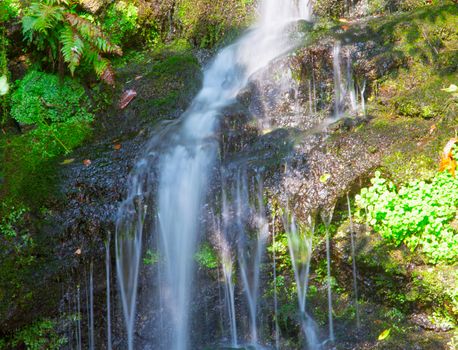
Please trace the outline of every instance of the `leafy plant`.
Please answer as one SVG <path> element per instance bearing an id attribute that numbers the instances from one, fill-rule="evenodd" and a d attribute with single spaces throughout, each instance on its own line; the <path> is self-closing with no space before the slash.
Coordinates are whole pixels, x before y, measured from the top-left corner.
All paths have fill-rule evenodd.
<path id="1" fill-rule="evenodd" d="M 18 16 L 18 15 L 20 11 L 20 5 L 18 0 L 3 0 L 0 4 L 0 23 L 2 22 L 6 22 Z"/>
<path id="2" fill-rule="evenodd" d="M 6 35 L 6 28 L 2 25 L 0 25 L 0 121 L 3 125 L 7 118 L 8 104 L 7 96 L 4 96 L 8 93 L 9 87 L 8 81 L 10 76 L 8 69 L 7 52 L 8 41 Z M 1 10 L 5 5 L 0 5 Z M 0 12 L 0 17 L 4 16 Z M 1 18 L 0 21 L 1 24 Z"/>
<path id="3" fill-rule="evenodd" d="M 143 258 L 143 263 L 146 265 L 155 265 L 159 260 L 159 256 L 157 252 L 153 252 L 152 250 L 147 250 L 145 258 Z"/>
<path id="4" fill-rule="evenodd" d="M 21 124 L 32 124 L 37 127 L 29 133 L 38 141 L 33 144 L 32 148 L 46 158 L 65 152 L 80 144 L 86 135 L 88 128 L 88 123 L 93 120 L 93 116 L 88 109 L 88 99 L 82 86 L 72 79 L 66 78 L 61 85 L 56 75 L 35 71 L 30 71 L 18 85 L 16 90 L 12 95 L 12 101 L 11 116 Z"/>
<path id="5" fill-rule="evenodd" d="M 38 321 L 33 324 L 22 329 L 16 333 L 11 343 L 12 347 L 19 348 L 25 347 L 28 350 L 40 350 L 44 349 L 53 350 L 57 350 L 67 343 L 67 339 L 60 336 L 55 329 L 55 323 L 50 320 L 47 319 Z"/>
<path id="6" fill-rule="evenodd" d="M 72 75 L 77 67 L 84 61 L 92 66 L 98 77 L 109 84 L 114 84 L 114 72 L 109 61 L 104 55 L 110 54 L 123 55 L 120 47 L 112 43 L 99 27 L 74 10 L 77 1 L 71 0 L 44 0 L 31 2 L 22 20 L 23 33 L 27 41 L 35 45 L 38 50 L 47 52 L 52 59 L 53 63 L 57 62 L 62 73 L 62 63 L 66 62 Z"/>
<path id="7" fill-rule="evenodd" d="M 358 208 L 358 214 L 360 218 L 365 218 L 370 225 L 386 239 L 398 245 L 404 243 L 412 250 L 420 248 L 432 263 L 444 262 L 456 263 L 458 256 L 458 234 L 451 224 L 452 220 L 456 218 L 458 203 L 458 180 L 447 172 L 438 173 L 430 182 L 420 181 L 413 181 L 397 189 L 393 183 L 382 178 L 380 172 L 376 172 L 375 177 L 371 180 L 372 186 L 368 188 L 363 188 L 360 194 L 356 196 L 356 204 Z"/>
<path id="8" fill-rule="evenodd" d="M 199 250 L 195 255 L 195 259 L 200 266 L 210 269 L 214 269 L 214 268 L 218 267 L 218 258 L 215 252 L 209 244 L 203 244 Z"/>
<path id="9" fill-rule="evenodd" d="M 2 217 L 0 220 L 0 233 L 6 238 L 13 238 L 17 236 L 17 232 L 16 225 L 22 221 L 24 215 L 28 210 L 24 207 L 15 208 L 14 206 L 7 208 L 4 202 L 0 212 L 2 213 Z"/>
<path id="10" fill-rule="evenodd" d="M 132 37 L 139 28 L 138 21 L 138 8 L 133 3 L 122 1 L 117 1 L 109 5 L 102 23 L 102 27 L 105 32 L 111 33 L 110 37 L 113 43 L 120 45 Z"/>

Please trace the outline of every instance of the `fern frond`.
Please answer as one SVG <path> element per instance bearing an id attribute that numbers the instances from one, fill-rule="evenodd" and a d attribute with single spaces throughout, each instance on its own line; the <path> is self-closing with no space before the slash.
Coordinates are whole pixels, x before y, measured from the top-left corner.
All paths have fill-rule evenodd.
<path id="1" fill-rule="evenodd" d="M 75 14 L 70 13 L 66 13 L 65 17 L 69 24 L 73 26 L 84 38 L 95 45 L 101 53 L 122 55 L 122 51 L 120 47 L 110 42 L 109 40 L 98 27 L 89 21 Z"/>
<path id="2" fill-rule="evenodd" d="M 84 57 L 85 61 L 93 66 L 98 78 L 110 85 L 115 85 L 115 74 L 113 69 L 109 60 L 101 56 L 96 47 L 89 44 L 86 45 Z"/>
<path id="3" fill-rule="evenodd" d="M 23 33 L 26 38 L 29 42 L 33 40 L 33 36 L 35 32 L 39 33 L 48 34 L 48 31 L 56 27 L 59 22 L 63 20 L 63 15 L 65 10 L 63 7 L 57 6 L 49 5 L 45 3 L 37 2 L 33 2 L 30 6 L 27 12 L 22 21 L 23 25 Z"/>
<path id="4" fill-rule="evenodd" d="M 101 73 L 100 79 L 109 85 L 114 86 L 115 84 L 115 74 L 114 70 L 111 65 L 109 61 L 108 64 L 106 68 L 102 74 Z"/>
<path id="5" fill-rule="evenodd" d="M 84 42 L 76 31 L 71 27 L 67 25 L 63 29 L 60 34 L 60 40 L 62 44 L 61 52 L 62 52 L 65 62 L 67 62 L 71 73 L 73 75 L 76 68 L 80 63 L 83 54 L 84 48 Z"/>

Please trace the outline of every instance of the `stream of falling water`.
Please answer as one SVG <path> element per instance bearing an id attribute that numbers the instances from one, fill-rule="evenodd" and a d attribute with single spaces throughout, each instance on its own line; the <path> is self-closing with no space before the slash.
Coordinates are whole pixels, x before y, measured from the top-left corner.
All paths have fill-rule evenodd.
<path id="1" fill-rule="evenodd" d="M 121 205 L 118 215 L 116 238 L 117 273 L 128 339 L 128 349 L 133 350 L 138 278 L 145 224 L 149 216 L 157 216 L 160 240 L 158 253 L 164 260 L 164 268 L 160 270 L 160 304 L 164 306 L 162 318 L 166 328 L 163 333 L 163 343 L 155 347 L 170 350 L 183 350 L 189 348 L 190 327 L 189 323 L 193 270 L 193 257 L 199 237 L 199 219 L 206 191 L 209 173 L 217 152 L 215 133 L 223 108 L 232 104 L 240 91 L 245 87 L 251 76 L 277 57 L 291 50 L 296 44 L 290 37 L 288 30 L 292 22 L 302 19 L 310 20 L 311 4 L 308 0 L 263 0 L 260 4 L 258 21 L 240 40 L 222 50 L 204 73 L 203 87 L 181 118 L 168 135 L 169 139 L 162 139 L 160 143 L 173 145 L 164 150 L 158 162 L 148 161 L 148 154 L 155 151 L 149 149 L 146 156 L 138 162 L 130 177 L 127 200 Z M 159 173 L 156 199 L 157 213 L 145 203 L 150 202 L 153 168 Z M 252 329 L 251 341 L 256 341 L 256 309 L 251 307 Z M 247 298 L 256 298 L 252 292 Z"/>
<path id="2" fill-rule="evenodd" d="M 229 325 L 231 342 L 231 346 L 237 347 L 238 343 L 237 328 L 236 322 L 235 299 L 234 271 L 235 269 L 234 258 L 233 253 L 231 248 L 231 244 L 234 240 L 229 229 L 230 215 L 230 209 L 228 203 L 227 196 L 223 185 L 222 202 L 222 216 L 223 226 L 218 231 L 219 235 L 218 240 L 218 246 L 221 257 L 222 268 L 225 281 L 225 292 L 226 304 L 229 317 Z"/>
<path id="3" fill-rule="evenodd" d="M 330 231 L 330 226 L 332 219 L 334 208 L 330 208 L 328 209 L 324 209 L 321 213 L 322 220 L 325 226 L 326 234 L 326 245 L 327 267 L 327 283 L 328 305 L 328 316 L 329 336 L 329 340 L 332 344 L 335 341 L 333 317 L 332 292 L 331 260 Z"/>
<path id="4" fill-rule="evenodd" d="M 314 223 L 312 217 L 309 217 L 307 230 L 304 228 L 298 229 L 295 220 L 295 216 L 285 218 L 284 226 L 287 231 L 288 245 L 295 277 L 300 316 L 302 330 L 305 336 L 308 350 L 314 350 L 321 349 L 321 345 L 318 340 L 315 322 L 306 310 L 306 301 L 309 279 L 314 229 Z"/>
<path id="5" fill-rule="evenodd" d="M 274 297 L 274 308 L 275 330 L 275 350 L 279 350 L 280 346 L 280 332 L 278 318 L 278 303 L 277 288 L 276 253 L 276 217 L 275 212 L 272 217 L 272 244 L 273 250 L 272 248 L 273 262 L 273 275 Z"/>
<path id="6" fill-rule="evenodd" d="M 352 263 L 353 285 L 355 305 L 356 321 L 356 325 L 359 330 L 360 326 L 360 322 L 359 307 L 358 299 L 357 276 L 356 264 L 355 247 L 355 241 L 354 234 L 355 234 L 352 214 L 351 210 L 351 206 L 349 194 L 347 192 L 347 201 L 348 213 L 350 224 L 351 251 Z"/>
<path id="7" fill-rule="evenodd" d="M 265 209 L 263 203 L 263 196 L 262 183 L 259 177 L 256 179 L 258 188 L 256 201 L 251 209 L 249 206 L 250 200 L 248 186 L 246 182 L 246 176 L 239 176 L 237 182 L 236 197 L 238 238 L 238 250 L 239 266 L 250 315 L 251 343 L 258 344 L 258 331 L 257 316 L 260 278 L 260 272 L 262 257 L 268 237 L 268 224 L 265 215 Z M 256 238 L 254 240 L 255 244 L 253 245 L 242 219 L 251 211 L 254 213 Z"/>
<path id="8" fill-rule="evenodd" d="M 111 283 L 111 268 L 110 247 L 111 235 L 110 233 L 107 240 L 105 243 L 105 254 L 106 252 L 105 258 L 106 280 L 106 306 L 107 312 L 106 310 L 107 324 L 107 350 L 112 350 L 112 344 L 111 321 L 111 287 L 110 289 Z"/>

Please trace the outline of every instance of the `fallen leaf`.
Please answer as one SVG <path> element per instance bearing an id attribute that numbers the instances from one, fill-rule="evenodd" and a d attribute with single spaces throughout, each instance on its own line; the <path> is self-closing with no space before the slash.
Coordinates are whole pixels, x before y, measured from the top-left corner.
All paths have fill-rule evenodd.
<path id="1" fill-rule="evenodd" d="M 385 330 L 378 336 L 378 340 L 380 341 L 385 339 L 390 336 L 391 329 L 387 329 Z"/>
<path id="2" fill-rule="evenodd" d="M 342 25 L 341 28 L 342 29 L 345 31 L 347 31 L 349 28 L 350 27 L 346 25 Z"/>
<path id="3" fill-rule="evenodd" d="M 113 147 L 115 150 L 120 150 L 122 146 L 120 143 L 115 144 Z"/>
<path id="4" fill-rule="evenodd" d="M 451 84 L 448 88 L 440 89 L 443 91 L 451 93 L 456 92 L 458 91 L 458 86 L 457 86 L 453 84 Z"/>
<path id="5" fill-rule="evenodd" d="M 141 75 L 139 75 L 135 77 L 135 80 L 139 80 L 143 78 L 143 76 Z"/>
<path id="6" fill-rule="evenodd" d="M 119 106 L 120 109 L 123 109 L 127 107 L 131 101 L 135 98 L 137 94 L 135 90 L 131 89 L 127 90 L 122 94 L 122 95 L 120 99 Z"/>
<path id="7" fill-rule="evenodd" d="M 84 161 L 83 159 L 83 163 L 86 167 L 90 165 L 91 165 L 91 160 L 87 159 L 85 159 Z"/>
<path id="8" fill-rule="evenodd" d="M 73 163 L 75 159 L 73 158 L 69 159 L 66 159 L 62 162 L 59 164 L 65 165 Z"/>
<path id="9" fill-rule="evenodd" d="M 75 252 L 74 254 L 77 255 L 81 255 L 82 251 L 81 248 L 78 248 Z"/>

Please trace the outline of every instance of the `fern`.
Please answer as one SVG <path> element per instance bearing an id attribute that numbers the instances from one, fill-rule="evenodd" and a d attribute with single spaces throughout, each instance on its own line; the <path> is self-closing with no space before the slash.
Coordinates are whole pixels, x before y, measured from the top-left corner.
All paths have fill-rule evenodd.
<path id="1" fill-rule="evenodd" d="M 64 57 L 65 62 L 67 62 L 72 76 L 77 66 L 79 66 L 84 49 L 84 42 L 78 34 L 73 28 L 67 26 L 63 28 L 60 34 L 60 40 L 62 44 L 62 48 L 61 50 Z"/>
<path id="2" fill-rule="evenodd" d="M 114 73 L 109 60 L 103 55 L 123 55 L 120 47 L 112 43 L 99 27 L 86 19 L 72 12 L 70 8 L 71 3 L 66 0 L 44 0 L 32 2 L 22 20 L 23 33 L 27 41 L 42 51 L 48 50 L 53 60 L 63 60 L 68 66 L 69 71 L 72 75 L 83 60 L 91 64 L 98 77 L 110 85 L 114 85 Z M 62 55 L 59 55 L 59 47 Z"/>
<path id="3" fill-rule="evenodd" d="M 63 19 L 64 7 L 49 5 L 45 3 L 36 2 L 31 4 L 29 8 L 26 16 L 24 16 L 22 21 L 23 25 L 23 32 L 26 39 L 30 42 L 32 42 L 34 34 L 48 35 L 48 31 L 51 29 L 55 29 Z"/>
<path id="4" fill-rule="evenodd" d="M 87 20 L 74 14 L 69 13 L 65 16 L 70 25 L 71 25 L 78 30 L 81 35 L 87 40 L 94 43 L 101 53 L 122 55 L 122 51 L 120 47 L 116 45 L 111 43 L 109 40 L 98 27 Z"/>

